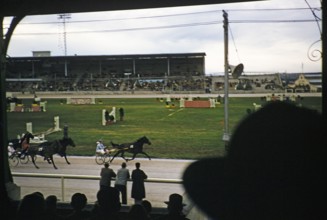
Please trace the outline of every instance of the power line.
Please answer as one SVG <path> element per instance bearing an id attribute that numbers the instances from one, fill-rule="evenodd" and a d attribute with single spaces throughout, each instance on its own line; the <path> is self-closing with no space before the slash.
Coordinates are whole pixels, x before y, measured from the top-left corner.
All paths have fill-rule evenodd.
<path id="1" fill-rule="evenodd" d="M 200 22 L 196 23 L 180 24 L 172 25 L 145 27 L 129 28 L 111 29 L 105 30 L 101 30 L 81 31 L 67 31 L 66 33 L 72 34 L 91 33 L 96 33 L 115 32 L 121 32 L 132 31 L 151 30 L 160 29 L 177 28 L 194 26 L 209 25 L 218 24 L 222 22 L 218 21 L 212 21 L 210 22 Z M 49 35 L 58 34 L 56 33 L 47 33 L 38 32 L 31 33 L 33 32 L 29 33 L 17 33 L 14 35 Z"/>
<path id="2" fill-rule="evenodd" d="M 231 20 L 230 23 L 301 23 L 312 22 L 316 22 L 316 20 L 310 19 L 298 19 L 294 20 Z"/>
<path id="3" fill-rule="evenodd" d="M 185 16 L 199 14 L 217 13 L 221 13 L 221 10 L 210 10 L 206 11 L 191 12 L 185 13 L 169 14 L 150 16 L 140 16 L 136 17 L 120 18 L 100 19 L 90 20 L 69 21 L 69 23 L 81 23 L 100 22 L 117 21 L 130 20 L 145 19 L 162 18 L 180 16 Z M 257 11 L 257 12 L 264 11 L 286 11 L 313 10 L 320 10 L 320 8 L 316 7 L 311 7 L 311 9 L 307 8 L 282 8 L 262 9 L 234 9 L 226 10 L 224 11 L 234 12 L 238 12 Z M 40 25 L 47 24 L 45 25 L 52 24 L 57 24 L 60 22 L 56 21 L 51 21 L 53 22 L 21 22 L 20 25 Z"/>
<path id="4" fill-rule="evenodd" d="M 241 63 L 241 62 L 238 51 L 234 38 L 231 28 L 231 27 L 228 23 L 230 33 L 232 38 L 233 43 L 235 48 L 236 54 L 239 62 Z"/>
<path id="5" fill-rule="evenodd" d="M 93 33 L 119 32 L 134 31 L 152 30 L 163 29 L 178 28 L 187 27 L 198 26 L 211 25 L 220 24 L 223 22 L 219 21 L 208 21 L 204 22 L 189 23 L 181 24 L 170 25 L 156 26 L 145 27 L 127 28 L 111 29 L 105 30 L 99 30 L 77 31 L 66 31 L 67 34 L 72 34 Z M 292 22 L 317 22 L 314 20 L 237 20 L 233 20 L 228 23 L 273 23 Z M 53 35 L 58 33 L 44 32 L 31 32 L 29 33 L 15 33 L 16 36 L 21 35 Z"/>
<path id="6" fill-rule="evenodd" d="M 314 18 L 315 18 L 319 31 L 321 36 L 322 36 L 322 31 L 319 24 L 319 21 L 321 21 L 321 18 L 318 17 L 315 12 L 315 9 L 311 7 L 309 3 L 308 4 L 307 0 L 305 0 L 306 4 L 307 4 L 309 9 L 310 9 L 312 13 Z M 322 0 L 321 3 L 322 5 Z"/>

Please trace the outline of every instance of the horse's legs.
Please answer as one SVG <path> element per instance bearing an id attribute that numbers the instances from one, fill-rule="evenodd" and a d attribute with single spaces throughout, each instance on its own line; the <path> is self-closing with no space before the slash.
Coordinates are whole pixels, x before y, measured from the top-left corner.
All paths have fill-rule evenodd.
<path id="1" fill-rule="evenodd" d="M 50 159 L 52 163 L 54 168 L 57 169 L 56 165 L 55 164 L 53 159 L 53 155 L 52 155 L 48 157 L 50 158 L 48 159 Z"/>
<path id="2" fill-rule="evenodd" d="M 118 154 L 121 153 L 121 150 L 118 150 L 113 156 L 111 160 L 110 159 L 110 164 Z"/>
<path id="3" fill-rule="evenodd" d="M 50 158 L 45 156 L 44 159 L 45 160 L 47 160 L 48 164 L 51 164 L 52 163 L 50 159 Z"/>
<path id="4" fill-rule="evenodd" d="M 150 161 L 151 159 L 151 157 L 146 153 L 142 151 L 143 152 L 139 152 L 147 156 Z"/>
<path id="5" fill-rule="evenodd" d="M 133 154 L 132 158 L 128 159 L 124 159 L 127 161 L 129 161 L 134 160 L 137 154 L 138 153 L 133 153 Z"/>
<path id="6" fill-rule="evenodd" d="M 35 160 L 35 155 L 30 155 L 32 160 L 32 162 L 37 169 L 38 169 L 40 168 L 36 165 Z"/>
<path id="7" fill-rule="evenodd" d="M 139 152 L 133 153 L 133 154 L 132 158 L 127 160 L 125 159 L 127 161 L 134 160 L 137 154 L 139 153 L 143 154 L 148 157 L 149 160 L 151 160 L 151 157 L 146 153 L 142 151 L 143 152 Z"/>
<path id="8" fill-rule="evenodd" d="M 68 165 L 69 163 L 70 165 L 70 163 L 67 158 L 66 154 L 65 153 L 64 157 Z"/>
<path id="9" fill-rule="evenodd" d="M 121 156 L 127 163 L 129 160 L 130 159 L 126 159 L 124 155 L 125 151 L 122 151 Z"/>

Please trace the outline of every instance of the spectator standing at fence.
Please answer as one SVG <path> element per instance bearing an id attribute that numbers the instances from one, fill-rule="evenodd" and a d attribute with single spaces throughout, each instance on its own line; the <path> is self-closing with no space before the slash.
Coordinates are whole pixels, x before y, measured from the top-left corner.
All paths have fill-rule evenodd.
<path id="1" fill-rule="evenodd" d="M 119 109 L 120 121 L 123 121 L 124 119 L 124 117 L 125 113 L 123 108 L 121 106 Z"/>
<path id="2" fill-rule="evenodd" d="M 131 196 L 134 200 L 134 203 L 137 204 L 141 204 L 142 201 L 146 196 L 144 181 L 146 178 L 147 180 L 147 176 L 144 171 L 140 169 L 140 164 L 138 161 L 135 165 L 136 169 L 135 168 L 132 172 L 131 178 L 132 176 L 132 189 Z"/>
<path id="3" fill-rule="evenodd" d="M 127 166 L 125 162 L 123 162 L 120 169 L 118 169 L 116 177 L 115 186 L 115 188 L 117 188 L 121 195 L 121 203 L 123 204 L 127 204 L 127 181 L 130 177 L 130 173 L 129 170 L 125 167 Z"/>
<path id="4" fill-rule="evenodd" d="M 112 170 L 114 169 L 109 168 L 109 163 L 105 163 L 103 168 L 101 169 L 100 176 L 101 176 L 100 181 L 100 189 L 104 189 L 110 187 L 111 185 L 111 179 L 114 177 L 116 177 L 116 173 Z"/>

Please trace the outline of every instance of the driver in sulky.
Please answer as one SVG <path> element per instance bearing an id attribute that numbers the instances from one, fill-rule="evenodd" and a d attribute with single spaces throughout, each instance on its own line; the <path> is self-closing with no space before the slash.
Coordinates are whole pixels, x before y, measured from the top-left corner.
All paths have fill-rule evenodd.
<path id="1" fill-rule="evenodd" d="M 104 155 L 102 154 L 105 154 L 109 153 L 109 151 L 105 145 L 103 144 L 102 140 L 99 140 L 95 143 L 97 144 L 96 149 L 96 153 Z"/>

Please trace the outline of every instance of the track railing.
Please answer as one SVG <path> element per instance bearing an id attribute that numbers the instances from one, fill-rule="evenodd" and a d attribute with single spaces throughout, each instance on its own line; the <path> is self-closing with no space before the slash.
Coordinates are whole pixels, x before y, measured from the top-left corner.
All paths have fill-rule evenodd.
<path id="1" fill-rule="evenodd" d="M 21 177 L 38 178 L 59 179 L 61 180 L 61 201 L 65 203 L 65 180 L 71 179 L 84 180 L 100 180 L 100 176 L 84 175 L 80 175 L 60 174 L 56 174 L 34 173 L 24 173 L 12 172 L 12 176 L 15 177 Z M 186 194 L 184 194 L 183 197 L 184 202 L 187 204 L 187 207 L 184 207 L 185 214 L 189 217 L 191 217 L 190 219 L 198 220 L 202 220 L 207 219 L 200 211 L 195 208 L 192 202 L 191 202 Z M 145 182 L 153 183 L 178 184 L 182 184 L 182 180 L 180 179 L 170 179 L 154 178 L 150 178 L 145 180 Z M 131 178 L 127 181 L 132 182 Z M 112 177 L 112 181 L 116 180 Z M 161 210 L 165 210 L 166 209 L 160 208 Z"/>
<path id="2" fill-rule="evenodd" d="M 93 180 L 100 180 L 100 176 L 85 175 L 81 175 L 61 174 L 55 174 L 35 173 L 21 173 L 13 172 L 12 175 L 14 177 L 29 177 L 36 178 L 61 179 L 61 201 L 65 201 L 65 180 L 70 179 L 74 179 Z M 182 180 L 180 179 L 168 179 L 154 178 L 150 178 L 145 180 L 145 182 L 156 183 L 178 184 L 182 184 Z M 112 177 L 112 181 L 116 180 Z M 130 182 L 133 180 L 129 179 L 128 181 Z"/>

